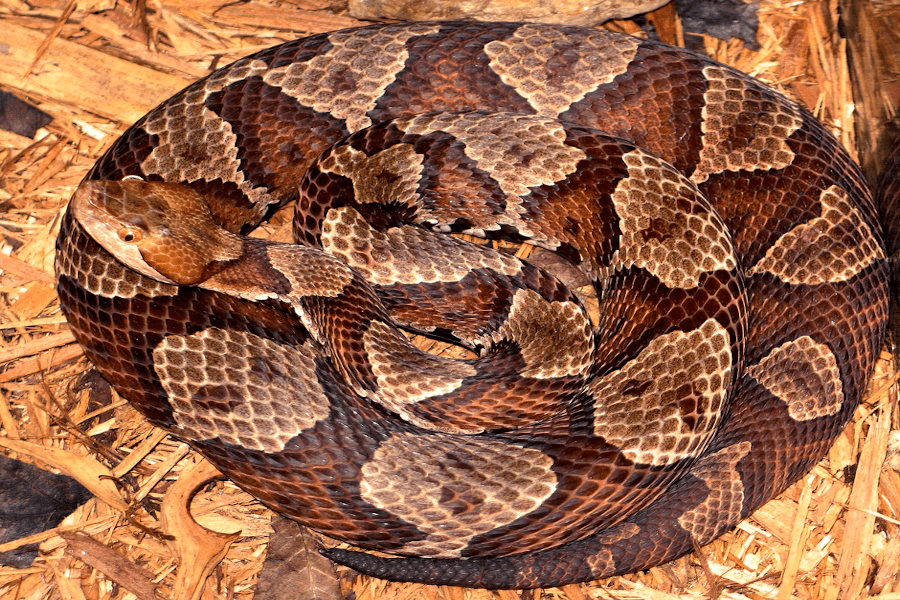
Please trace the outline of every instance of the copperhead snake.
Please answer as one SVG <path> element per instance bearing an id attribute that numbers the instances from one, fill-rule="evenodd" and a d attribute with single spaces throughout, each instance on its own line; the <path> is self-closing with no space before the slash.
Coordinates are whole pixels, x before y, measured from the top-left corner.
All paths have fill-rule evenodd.
<path id="1" fill-rule="evenodd" d="M 306 37 L 239 60 L 183 90 L 138 121 L 97 162 L 74 196 L 58 237 L 59 297 L 73 332 L 102 375 L 149 420 L 182 438 L 262 503 L 326 535 L 395 557 L 330 548 L 326 555 L 363 572 L 393 580 L 497 588 L 552 586 L 640 570 L 673 559 L 720 535 L 806 472 L 826 451 L 860 401 L 884 334 L 888 308 L 888 267 L 879 216 L 859 169 L 830 133 L 803 108 L 748 76 L 690 51 L 607 31 L 533 24 L 450 22 L 379 25 Z M 591 322 L 581 294 L 527 260 L 447 233 L 521 242 L 557 252 L 578 281 L 595 289 L 600 316 Z M 295 246 L 244 236 L 276 208 L 295 201 Z M 424 352 L 407 342 L 410 331 L 448 340 L 473 350 L 473 359 L 453 359 Z"/>

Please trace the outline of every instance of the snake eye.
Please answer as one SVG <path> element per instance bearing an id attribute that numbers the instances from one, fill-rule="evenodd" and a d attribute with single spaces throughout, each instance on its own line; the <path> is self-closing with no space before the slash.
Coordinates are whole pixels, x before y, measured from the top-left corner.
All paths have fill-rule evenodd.
<path id="1" fill-rule="evenodd" d="M 121 241 L 128 243 L 134 243 L 140 241 L 142 236 L 140 230 L 134 228 L 128 227 L 124 227 L 118 230 L 118 236 Z"/>

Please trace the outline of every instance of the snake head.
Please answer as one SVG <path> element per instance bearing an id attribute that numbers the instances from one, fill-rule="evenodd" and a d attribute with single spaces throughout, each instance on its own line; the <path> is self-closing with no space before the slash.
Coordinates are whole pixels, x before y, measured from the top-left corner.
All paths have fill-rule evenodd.
<path id="1" fill-rule="evenodd" d="M 120 181 L 83 181 L 71 200 L 71 209 L 76 220 L 95 241 L 122 263 L 145 276 L 170 284 L 196 285 L 207 279 L 221 262 L 236 258 L 242 252 L 240 239 L 218 226 L 214 221 L 204 197 L 186 185 L 132 179 Z"/>

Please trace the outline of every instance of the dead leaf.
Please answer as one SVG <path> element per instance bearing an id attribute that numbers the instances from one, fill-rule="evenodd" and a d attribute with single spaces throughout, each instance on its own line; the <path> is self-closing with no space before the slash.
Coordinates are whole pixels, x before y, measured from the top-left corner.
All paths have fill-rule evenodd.
<path id="1" fill-rule="evenodd" d="M 0 544 L 46 531 L 54 528 L 77 507 L 91 498 L 90 492 L 76 481 L 65 475 L 55 474 L 32 465 L 0 455 Z M 28 568 L 38 552 L 37 544 L 30 544 L 7 552 L 0 553 L 0 563 L 21 568 Z"/>
<path id="2" fill-rule="evenodd" d="M 0 129 L 12 132 L 25 137 L 33 139 L 37 131 L 51 122 L 52 118 L 44 112 L 6 92 L 0 92 Z"/>
<path id="3" fill-rule="evenodd" d="M 335 572 L 333 563 L 318 552 L 318 544 L 314 536 L 304 527 L 292 520 L 276 515 L 272 520 L 273 533 L 270 538 L 266 559 L 259 577 L 258 587 L 253 600 L 338 600 L 342 598 L 338 579 Z"/>
<path id="4" fill-rule="evenodd" d="M 9 438 L 0 437 L 0 445 L 18 453 L 25 454 L 37 460 L 48 464 L 75 479 L 84 486 L 95 496 L 113 507 L 126 512 L 128 507 L 114 482 L 115 478 L 107 468 L 96 460 L 88 456 L 76 454 L 55 447 L 42 445 Z"/>

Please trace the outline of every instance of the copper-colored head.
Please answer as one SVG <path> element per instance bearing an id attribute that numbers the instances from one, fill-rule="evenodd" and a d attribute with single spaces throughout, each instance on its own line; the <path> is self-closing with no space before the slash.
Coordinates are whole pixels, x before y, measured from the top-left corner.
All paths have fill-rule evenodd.
<path id="1" fill-rule="evenodd" d="M 90 236 L 122 263 L 144 275 L 163 282 L 195 286 L 207 277 L 211 263 L 235 258 L 240 252 L 240 240 L 215 224 L 204 198 L 189 186 L 159 182 L 147 182 L 135 179 L 119 181 L 83 181 L 70 202 L 73 215 Z"/>

